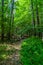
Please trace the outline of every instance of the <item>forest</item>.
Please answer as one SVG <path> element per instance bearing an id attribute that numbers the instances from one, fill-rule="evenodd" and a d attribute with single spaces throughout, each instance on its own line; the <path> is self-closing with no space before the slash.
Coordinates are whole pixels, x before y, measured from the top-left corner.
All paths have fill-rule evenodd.
<path id="1" fill-rule="evenodd" d="M 43 0 L 0 0 L 0 65 L 43 65 Z"/>

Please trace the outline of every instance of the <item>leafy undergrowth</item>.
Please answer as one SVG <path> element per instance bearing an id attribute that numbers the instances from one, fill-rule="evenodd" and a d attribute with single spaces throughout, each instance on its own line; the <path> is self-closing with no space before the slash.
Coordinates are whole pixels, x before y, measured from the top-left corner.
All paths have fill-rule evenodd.
<path id="1" fill-rule="evenodd" d="M 22 65 L 43 65 L 43 44 L 42 40 L 36 37 L 30 37 L 32 38 L 25 39 L 22 43 L 21 49 L 20 52 L 20 57 Z"/>
<path id="2" fill-rule="evenodd" d="M 0 61 L 6 60 L 6 59 L 10 58 L 10 54 L 11 56 L 15 51 L 15 49 L 13 45 L 7 44 L 0 44 Z"/>

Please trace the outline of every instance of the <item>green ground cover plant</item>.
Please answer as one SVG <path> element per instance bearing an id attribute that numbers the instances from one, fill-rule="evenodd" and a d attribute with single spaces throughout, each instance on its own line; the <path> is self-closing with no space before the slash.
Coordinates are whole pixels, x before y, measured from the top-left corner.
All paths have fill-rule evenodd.
<path id="1" fill-rule="evenodd" d="M 25 39 L 22 43 L 20 53 L 20 57 L 22 65 L 43 65 L 43 44 L 42 40 L 36 37 L 31 37 L 27 39 Z"/>

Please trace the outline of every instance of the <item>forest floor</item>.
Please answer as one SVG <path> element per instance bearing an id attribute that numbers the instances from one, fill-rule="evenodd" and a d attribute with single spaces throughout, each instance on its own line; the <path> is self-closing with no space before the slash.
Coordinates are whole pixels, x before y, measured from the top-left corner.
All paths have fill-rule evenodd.
<path id="1" fill-rule="evenodd" d="M 4 61 L 0 62 L 0 65 L 21 65 L 19 56 L 20 56 L 19 52 L 21 47 L 21 41 L 16 43 L 10 44 L 6 44 L 9 46 L 11 46 L 11 50 L 13 47 L 15 49 L 15 53 L 14 51 L 13 54 L 9 56 L 9 58 Z M 1 45 L 1 44 L 0 43 L 0 45 Z"/>

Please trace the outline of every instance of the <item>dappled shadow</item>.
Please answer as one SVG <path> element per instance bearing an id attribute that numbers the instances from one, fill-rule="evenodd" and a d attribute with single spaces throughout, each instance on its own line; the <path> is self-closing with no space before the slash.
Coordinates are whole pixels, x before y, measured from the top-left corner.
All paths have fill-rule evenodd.
<path id="1" fill-rule="evenodd" d="M 4 47 L 3 50 L 2 48 L 0 52 L 2 56 L 0 60 L 0 65 L 21 65 L 19 57 L 19 51 L 21 47 L 21 46 L 20 42 L 16 42 L 18 43 L 9 44 L 3 43 L 5 44 L 0 44 L 1 49 L 2 47 Z M 4 53 L 1 53 L 2 51 Z"/>

